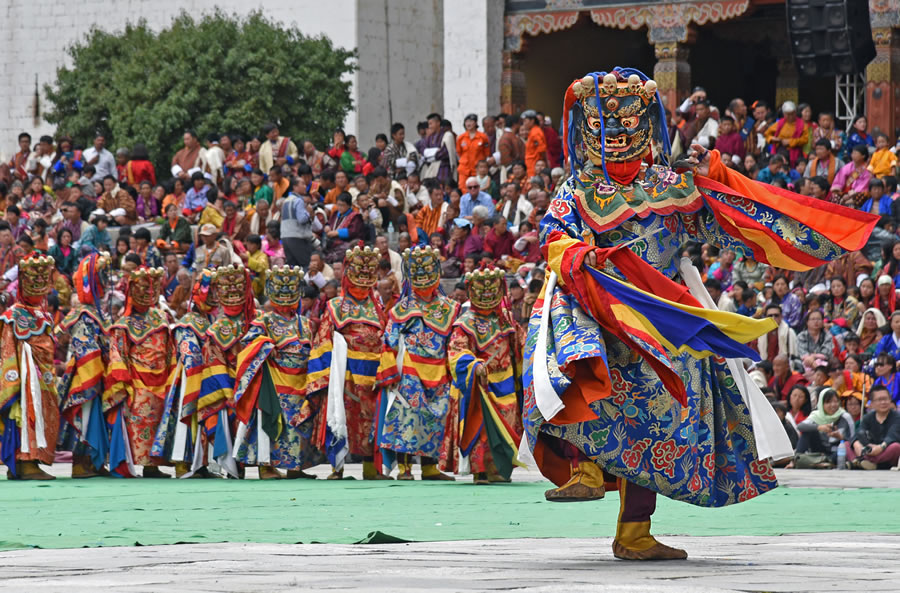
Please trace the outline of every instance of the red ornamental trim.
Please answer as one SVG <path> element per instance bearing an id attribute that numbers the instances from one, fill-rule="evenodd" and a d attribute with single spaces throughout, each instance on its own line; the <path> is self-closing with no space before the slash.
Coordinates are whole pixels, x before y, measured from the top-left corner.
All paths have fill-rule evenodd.
<path id="1" fill-rule="evenodd" d="M 618 7 L 595 9 L 590 10 L 591 20 L 601 26 L 621 29 L 630 28 L 636 30 L 645 26 L 649 27 L 648 36 L 651 43 L 667 41 L 678 41 L 682 42 L 687 40 L 687 27 L 691 22 L 701 25 L 735 18 L 743 14 L 749 8 L 749 0 L 719 0 L 714 1 L 683 3 L 669 3 L 645 6 Z"/>
<path id="2" fill-rule="evenodd" d="M 521 51 L 522 35 L 526 33 L 532 36 L 549 33 L 566 29 L 572 27 L 578 20 L 578 11 L 567 12 L 516 14 L 507 16 L 505 20 L 507 43 L 506 49 L 516 52 Z"/>

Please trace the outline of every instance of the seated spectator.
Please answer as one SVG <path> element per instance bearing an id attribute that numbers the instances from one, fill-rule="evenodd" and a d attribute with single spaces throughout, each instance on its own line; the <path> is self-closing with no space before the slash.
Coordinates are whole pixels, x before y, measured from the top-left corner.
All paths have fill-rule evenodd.
<path id="1" fill-rule="evenodd" d="M 383 216 L 381 210 L 375 206 L 373 199 L 367 194 L 359 194 L 356 200 L 356 208 L 362 217 L 365 225 L 365 241 L 371 243 L 379 230 L 383 228 Z M 405 214 L 401 220 L 405 220 Z"/>
<path id="2" fill-rule="evenodd" d="M 169 204 L 175 204 L 180 210 L 184 210 L 186 198 L 185 182 L 180 178 L 176 178 L 171 181 L 171 190 L 169 194 L 164 197 L 162 204 L 162 209 L 164 213 Z"/>
<path id="3" fill-rule="evenodd" d="M 859 336 L 851 332 L 847 332 L 843 338 L 843 346 L 838 357 L 841 362 L 843 362 L 850 356 L 856 356 L 862 359 L 863 353 L 861 349 Z"/>
<path id="4" fill-rule="evenodd" d="M 780 154 L 775 154 L 770 159 L 766 167 L 759 171 L 755 179 L 763 183 L 772 184 L 776 180 L 781 180 L 786 185 L 791 182 L 789 175 L 785 171 L 788 167 L 786 158 Z"/>
<path id="5" fill-rule="evenodd" d="M 890 325 L 891 333 L 883 337 L 876 346 L 873 356 L 876 357 L 883 353 L 888 354 L 896 360 L 900 358 L 900 311 L 896 311 L 890 315 Z"/>
<path id="6" fill-rule="evenodd" d="M 315 286 L 303 285 L 301 287 L 300 314 L 304 316 L 309 320 L 311 332 L 314 337 L 317 333 L 320 322 L 320 317 L 323 309 L 322 304 L 324 302 L 319 299 L 319 291 Z"/>
<path id="7" fill-rule="evenodd" d="M 507 226 L 507 219 L 501 215 L 493 218 L 491 222 L 491 226 L 487 232 L 484 239 L 484 251 L 499 260 L 514 255 L 513 246 L 515 239 Z"/>
<path id="8" fill-rule="evenodd" d="M 191 176 L 191 185 L 186 194 L 184 200 L 183 215 L 193 223 L 197 222 L 209 202 L 208 195 L 211 188 L 206 181 L 207 181 L 202 172 L 196 171 Z"/>
<path id="9" fill-rule="evenodd" d="M 249 218 L 248 229 L 248 234 L 257 234 L 261 236 L 265 234 L 268 222 L 273 219 L 269 203 L 265 200 L 259 200 L 254 207 L 246 211 Z M 243 185 L 247 185 L 250 183 L 246 180 L 242 180 Z"/>
<path id="10" fill-rule="evenodd" d="M 758 300 L 758 294 L 751 289 L 748 289 L 741 292 L 741 301 L 735 312 L 739 314 L 750 317 L 756 317 L 759 311 Z"/>
<path id="11" fill-rule="evenodd" d="M 162 295 L 170 305 L 172 297 L 179 285 L 178 273 L 180 269 L 179 260 L 178 256 L 174 253 L 167 253 L 164 257 L 164 262 L 165 278 L 163 282 L 163 286 Z"/>
<path id="12" fill-rule="evenodd" d="M 364 223 L 360 214 L 352 209 L 352 197 L 346 192 L 339 195 L 324 230 L 324 234 L 327 239 L 326 260 L 330 263 L 343 259 L 346 250 L 363 238 Z"/>
<path id="13" fill-rule="evenodd" d="M 798 334 L 797 341 L 798 349 L 797 353 L 806 367 L 813 367 L 812 360 L 819 354 L 827 359 L 840 349 L 837 339 L 829 332 L 824 329 L 824 315 L 821 310 L 816 309 L 809 312 L 806 319 L 806 328 Z"/>
<path id="14" fill-rule="evenodd" d="M 170 252 L 167 256 L 166 262 L 167 274 L 170 283 L 171 273 L 170 264 L 176 268 L 175 275 L 177 284 L 168 296 L 165 296 L 168 305 L 178 319 L 187 312 L 192 289 L 192 277 L 188 270 L 180 266 L 177 255 Z"/>
<path id="15" fill-rule="evenodd" d="M 375 248 L 380 252 L 382 260 L 389 263 L 391 271 L 398 280 L 402 278 L 402 256 L 397 252 L 392 249 L 390 249 L 388 240 L 385 235 L 378 235 L 375 240 Z"/>
<path id="16" fill-rule="evenodd" d="M 788 401 L 792 389 L 797 385 L 806 385 L 808 380 L 801 374 L 791 370 L 789 358 L 786 354 L 779 354 L 772 360 L 773 375 L 768 384 L 774 390 L 777 400 L 782 401 Z"/>
<path id="17" fill-rule="evenodd" d="M 44 186 L 41 177 L 36 176 L 31 180 L 25 200 L 22 201 L 22 209 L 26 212 L 42 215 L 53 211 L 54 203 L 54 197 L 48 187 Z"/>
<path id="18" fill-rule="evenodd" d="M 135 241 L 135 246 L 133 250 L 141 259 L 142 265 L 153 268 L 163 266 L 164 260 L 160 252 L 157 247 L 151 244 L 151 234 L 148 228 L 137 228 L 133 234 Z"/>
<path id="19" fill-rule="evenodd" d="M 277 266 L 284 265 L 286 260 L 284 249 L 281 243 L 280 236 L 280 222 L 273 220 L 268 223 L 266 229 L 266 234 L 263 241 L 263 250 L 266 254 L 272 266 Z"/>
<path id="20" fill-rule="evenodd" d="M 540 239 L 539 234 L 528 220 L 523 220 L 519 227 L 519 235 L 513 245 L 514 257 L 521 260 L 525 263 L 536 263 L 542 260 L 542 255 L 540 249 Z"/>
<path id="21" fill-rule="evenodd" d="M 463 262 L 462 275 L 464 276 L 477 270 L 483 255 L 479 252 L 473 252 L 465 255 Z"/>
<path id="22" fill-rule="evenodd" d="M 445 248 L 443 236 L 438 232 L 432 234 L 429 238 L 429 244 L 433 249 L 437 249 L 441 253 L 440 257 L 443 262 L 446 258 L 444 251 Z"/>
<path id="23" fill-rule="evenodd" d="M 764 360 L 773 361 L 777 355 L 782 354 L 790 358 L 797 357 L 799 353 L 796 333 L 783 321 L 781 307 L 777 305 L 766 305 L 765 310 L 765 315 L 773 319 L 778 325 L 776 329 L 757 339 L 757 350 Z"/>
<path id="24" fill-rule="evenodd" d="M 722 290 L 727 292 L 731 289 L 733 282 L 733 273 L 735 256 L 735 252 L 730 249 L 722 249 L 719 254 L 716 260 L 709 268 L 708 272 L 708 276 L 720 281 Z"/>
<path id="25" fill-rule="evenodd" d="M 881 216 L 892 216 L 892 201 L 891 196 L 885 193 L 885 188 L 884 184 L 880 179 L 872 178 L 868 184 L 868 196 L 859 208 L 862 211 L 867 212 Z"/>
<path id="26" fill-rule="evenodd" d="M 396 297 L 398 297 L 400 292 L 400 281 L 393 273 L 390 268 L 390 264 L 385 260 L 379 261 L 377 272 L 378 278 L 376 288 L 383 310 L 388 311 L 396 302 Z"/>
<path id="27" fill-rule="evenodd" d="M 780 305 L 782 312 L 782 319 L 792 328 L 798 331 L 802 328 L 803 322 L 803 302 L 796 292 L 790 290 L 789 283 L 784 275 L 779 274 L 773 278 L 773 294 L 770 300 L 770 304 L 775 304 Z"/>
<path id="28" fill-rule="evenodd" d="M 323 289 L 327 282 L 334 279 L 334 272 L 331 266 L 324 262 L 323 256 L 321 252 L 316 251 L 311 254 L 309 264 L 305 278 L 306 283 L 314 286 L 319 290 Z"/>
<path id="29" fill-rule="evenodd" d="M 47 233 L 48 225 L 47 221 L 43 218 L 37 218 L 31 223 L 32 227 L 29 234 L 34 244 L 35 250 L 43 254 L 47 254 L 49 250 L 49 238 Z"/>
<path id="30" fill-rule="evenodd" d="M 876 178 L 880 179 L 884 177 L 896 174 L 897 170 L 898 157 L 890 150 L 889 143 L 887 136 L 882 133 L 875 134 L 875 150 L 871 157 L 868 169 L 871 174 Z"/>
<path id="31" fill-rule="evenodd" d="M 843 161 L 836 157 L 832 151 L 831 143 L 828 139 L 822 138 L 815 142 L 814 151 L 814 155 L 810 158 L 805 171 L 804 176 L 810 179 L 818 177 L 825 179 L 829 188 L 838 170 L 844 165 Z"/>
<path id="32" fill-rule="evenodd" d="M 135 199 L 135 207 L 138 220 L 143 221 L 141 222 L 154 220 L 158 215 L 157 204 L 153 196 L 153 185 L 148 181 L 143 181 L 139 186 L 138 196 Z"/>
<path id="33" fill-rule="evenodd" d="M 193 242 L 193 235 L 190 222 L 181 215 L 181 211 L 176 204 L 170 203 L 167 207 L 165 212 L 166 218 L 161 227 L 157 243 L 157 247 L 162 251 L 174 251 L 178 253 L 185 253 Z"/>
<path id="34" fill-rule="evenodd" d="M 854 432 L 854 423 L 852 417 L 843 409 L 837 392 L 831 388 L 826 388 L 820 393 L 817 408 L 808 418 L 798 424 L 799 439 L 796 449 L 797 453 L 813 452 L 826 454 L 832 464 L 837 462 L 837 450 L 841 443 L 850 439 Z"/>
<path id="35" fill-rule="evenodd" d="M 222 206 L 224 213 L 221 229 L 225 236 L 229 238 L 237 246 L 249 233 L 249 222 L 246 217 L 246 213 L 238 210 L 237 205 L 231 201 L 224 201 Z"/>
<path id="36" fill-rule="evenodd" d="M 200 272 L 204 269 L 210 268 L 213 269 L 222 266 L 228 265 L 232 263 L 231 253 L 218 241 L 220 233 L 213 224 L 209 224 L 202 225 L 198 234 L 199 238 L 199 242 L 195 249 L 193 266 L 194 280 L 198 277 Z"/>
<path id="37" fill-rule="evenodd" d="M 841 276 L 830 279 L 830 285 L 828 293 L 825 296 L 824 308 L 825 316 L 829 318 L 834 322 L 840 319 L 845 320 L 846 326 L 851 327 L 856 324 L 859 314 L 859 303 L 857 299 L 847 293 L 846 281 Z"/>
<path id="38" fill-rule="evenodd" d="M 509 182 L 500 190 L 500 201 L 497 206 L 497 210 L 512 223 L 513 227 L 517 229 L 521 222 L 529 220 L 530 215 L 534 207 L 532 200 L 523 195 L 520 187 L 517 183 Z M 536 196 L 537 190 L 534 190 Z"/>
<path id="39" fill-rule="evenodd" d="M 867 169 L 868 155 L 868 149 L 863 144 L 852 147 L 851 154 L 851 161 L 842 167 L 836 175 L 831 187 L 832 201 L 841 204 L 853 207 L 859 206 L 867 197 L 868 184 L 872 176 Z"/>
<path id="40" fill-rule="evenodd" d="M 445 251 L 447 259 L 444 263 L 445 274 L 449 277 L 456 277 L 460 275 L 463 261 L 467 255 L 482 252 L 483 244 L 481 237 L 474 233 L 471 221 L 461 217 L 453 221 L 451 236 L 447 244 Z"/>
<path id="41" fill-rule="evenodd" d="M 117 271 L 121 270 L 126 256 L 130 250 L 129 238 L 120 235 L 115 242 L 115 249 L 111 256 L 111 261 L 110 266 L 112 270 Z"/>
<path id="42" fill-rule="evenodd" d="M 811 400 L 810 393 L 806 386 L 802 385 L 795 385 L 790 392 L 788 403 L 789 409 L 786 416 L 789 422 L 796 428 L 799 424 L 807 419 L 811 412 Z"/>
<path id="43" fill-rule="evenodd" d="M 111 245 L 112 241 L 107 229 L 110 219 L 105 215 L 96 215 L 93 219 L 93 224 L 86 230 L 82 236 L 80 244 L 80 250 L 83 255 L 98 251 L 111 251 Z"/>
<path id="44" fill-rule="evenodd" d="M 848 466 L 854 469 L 874 470 L 879 469 L 887 469 L 897 466 L 900 459 L 900 413 L 898 413 L 886 387 L 879 385 L 873 388 L 870 394 L 873 409 L 863 416 L 858 430 L 852 440 L 846 443 Z"/>
<path id="45" fill-rule="evenodd" d="M 862 415 L 862 393 L 857 391 L 851 391 L 843 393 L 842 397 L 842 406 L 847 412 L 853 421 L 854 422 L 853 429 L 854 435 L 858 430 Z"/>
<path id="46" fill-rule="evenodd" d="M 398 238 L 398 252 L 403 253 L 407 249 L 412 248 L 412 241 L 411 237 L 409 233 L 404 231 L 399 233 Z"/>
<path id="47" fill-rule="evenodd" d="M 495 212 L 495 205 L 490 195 L 482 190 L 477 178 L 473 176 L 466 179 L 466 193 L 460 197 L 460 217 L 472 220 L 473 212 L 474 207 L 480 205 L 488 209 L 488 216 L 493 216 Z"/>
<path id="48" fill-rule="evenodd" d="M 891 354 L 883 353 L 876 357 L 874 363 L 875 381 L 875 385 L 882 385 L 888 389 L 894 404 L 900 403 L 900 375 L 897 368 L 897 361 Z"/>
<path id="49" fill-rule="evenodd" d="M 449 204 L 444 198 L 443 189 L 436 180 L 429 180 L 425 185 L 428 189 L 429 203 L 421 207 L 416 214 L 416 223 L 419 228 L 429 236 L 443 229 L 447 223 L 446 214 Z"/>
<path id="50" fill-rule="evenodd" d="M 764 287 L 765 282 L 764 277 L 769 269 L 768 265 L 759 263 L 750 255 L 746 255 L 734 264 L 732 275 L 733 283 L 740 281 L 744 281 L 749 286 L 760 292 Z"/>
<path id="51" fill-rule="evenodd" d="M 57 236 L 57 243 L 50 247 L 48 255 L 54 258 L 57 271 L 70 278 L 74 272 L 80 260 L 76 251 L 72 245 L 72 232 L 68 229 L 63 227 Z"/>
<path id="52" fill-rule="evenodd" d="M 712 299 L 720 311 L 736 312 L 735 304 L 729 295 L 722 290 L 722 283 L 716 278 L 711 277 L 706 280 L 704 284 Z"/>
<path id="53" fill-rule="evenodd" d="M 107 175 L 103 180 L 103 185 L 104 191 L 102 195 L 98 200 L 97 207 L 103 210 L 111 219 L 117 225 L 134 225 L 137 221 L 137 215 L 135 201 L 127 191 L 119 186 L 115 177 L 111 175 Z"/>
<path id="54" fill-rule="evenodd" d="M 867 359 L 872 357 L 879 342 L 878 334 L 878 328 L 884 326 L 887 322 L 884 316 L 879 309 L 871 307 L 864 311 L 856 328 L 856 333 L 860 338 L 860 347 Z"/>
<path id="55" fill-rule="evenodd" d="M 83 232 L 88 228 L 89 224 L 83 220 L 77 203 L 68 200 L 61 205 L 60 210 L 63 220 L 55 226 L 57 234 L 64 228 L 70 231 L 73 241 L 73 245 L 77 246 Z"/>

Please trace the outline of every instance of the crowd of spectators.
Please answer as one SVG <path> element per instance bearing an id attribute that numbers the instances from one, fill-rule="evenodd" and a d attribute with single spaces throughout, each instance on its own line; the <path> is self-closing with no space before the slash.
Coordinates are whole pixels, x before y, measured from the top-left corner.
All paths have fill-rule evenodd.
<path id="1" fill-rule="evenodd" d="M 560 136 L 549 117 L 530 109 L 521 114 L 467 115 L 459 133 L 438 113 L 429 114 L 408 137 L 404 125 L 395 123 L 364 153 L 357 137 L 336 129 L 329 146 L 283 136 L 276 124 L 266 124 L 255 134 L 184 131 L 183 147 L 172 156 L 170 170 L 157 171 L 142 144 L 110 150 L 99 133 L 90 147 L 79 146 L 66 136 L 33 138 L 23 131 L 12 158 L 0 165 L 0 297 L 2 306 L 14 300 L 18 260 L 31 251 L 45 252 L 56 260 L 55 290 L 49 304 L 59 317 L 72 305 L 71 276 L 81 256 L 100 249 L 112 254 L 110 313 L 115 316 L 124 305 L 122 291 L 128 273 L 141 265 L 165 267 L 165 304 L 175 318 L 185 312 L 193 278 L 204 268 L 242 261 L 252 272 L 254 295 L 263 303 L 262 273 L 274 264 L 299 265 L 307 272 L 301 307 L 315 326 L 326 302 L 340 291 L 344 250 L 363 241 L 382 252 L 377 294 L 387 308 L 400 296 L 402 278 L 400 253 L 409 246 L 432 245 L 443 253 L 443 274 L 452 297 L 466 301 L 462 276 L 487 261 L 507 270 L 513 316 L 524 328 L 545 277 L 538 228 L 558 185 L 566 179 Z M 722 310 L 777 320 L 778 328 L 754 344 L 762 359 L 751 373 L 772 402 L 800 452 L 822 452 L 832 464 L 843 440 L 853 467 L 896 467 L 900 449 L 900 419 L 894 407 L 900 402 L 900 238 L 898 234 L 897 145 L 881 132 L 869 133 L 865 117 L 858 117 L 843 131 L 831 113 L 814 114 L 808 105 L 787 102 L 775 109 L 760 100 L 749 105 L 737 97 L 722 111 L 711 105 L 700 87 L 667 118 L 675 158 L 693 143 L 720 150 L 727 165 L 761 182 L 881 215 L 881 221 L 865 248 L 809 272 L 791 273 L 711 245 L 687 244 L 682 251 L 701 270 L 708 290 Z M 60 360 L 65 357 L 65 339 L 60 341 Z"/>

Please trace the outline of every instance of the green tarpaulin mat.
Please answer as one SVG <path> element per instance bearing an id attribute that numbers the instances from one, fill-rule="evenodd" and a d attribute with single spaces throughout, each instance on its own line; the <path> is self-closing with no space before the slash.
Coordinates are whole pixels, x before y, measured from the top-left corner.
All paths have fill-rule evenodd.
<path id="1" fill-rule="evenodd" d="M 374 543 L 512 538 L 605 537 L 614 535 L 619 495 L 610 492 L 603 501 L 568 504 L 547 503 L 542 495 L 549 483 L 517 483 L 480 486 L 464 483 L 330 481 L 134 480 L 99 479 L 75 480 L 62 478 L 50 483 L 0 481 L 0 549 L 151 545 L 185 543 L 242 542 L 279 543 Z M 900 515 L 896 511 L 900 489 L 835 489 L 779 488 L 749 502 L 718 509 L 699 508 L 659 497 L 653 533 L 693 535 L 772 535 L 807 532 L 900 532 Z"/>

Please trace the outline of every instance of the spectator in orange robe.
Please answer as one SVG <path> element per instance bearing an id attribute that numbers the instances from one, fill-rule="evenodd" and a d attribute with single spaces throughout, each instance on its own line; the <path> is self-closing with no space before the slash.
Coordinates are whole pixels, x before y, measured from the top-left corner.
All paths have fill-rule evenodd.
<path id="1" fill-rule="evenodd" d="M 522 115 L 522 125 L 527 134 L 525 150 L 525 161 L 527 173 L 529 178 L 535 175 L 535 164 L 539 159 L 547 160 L 547 142 L 541 126 L 537 124 L 537 113 L 533 110 L 526 110 Z"/>
<path id="2" fill-rule="evenodd" d="M 460 188 L 465 190 L 465 181 L 474 174 L 477 163 L 490 157 L 490 141 L 487 135 L 477 130 L 478 122 L 477 117 L 473 112 L 465 117 L 464 123 L 465 131 L 456 138 L 456 149 L 459 161 L 457 168 Z"/>

